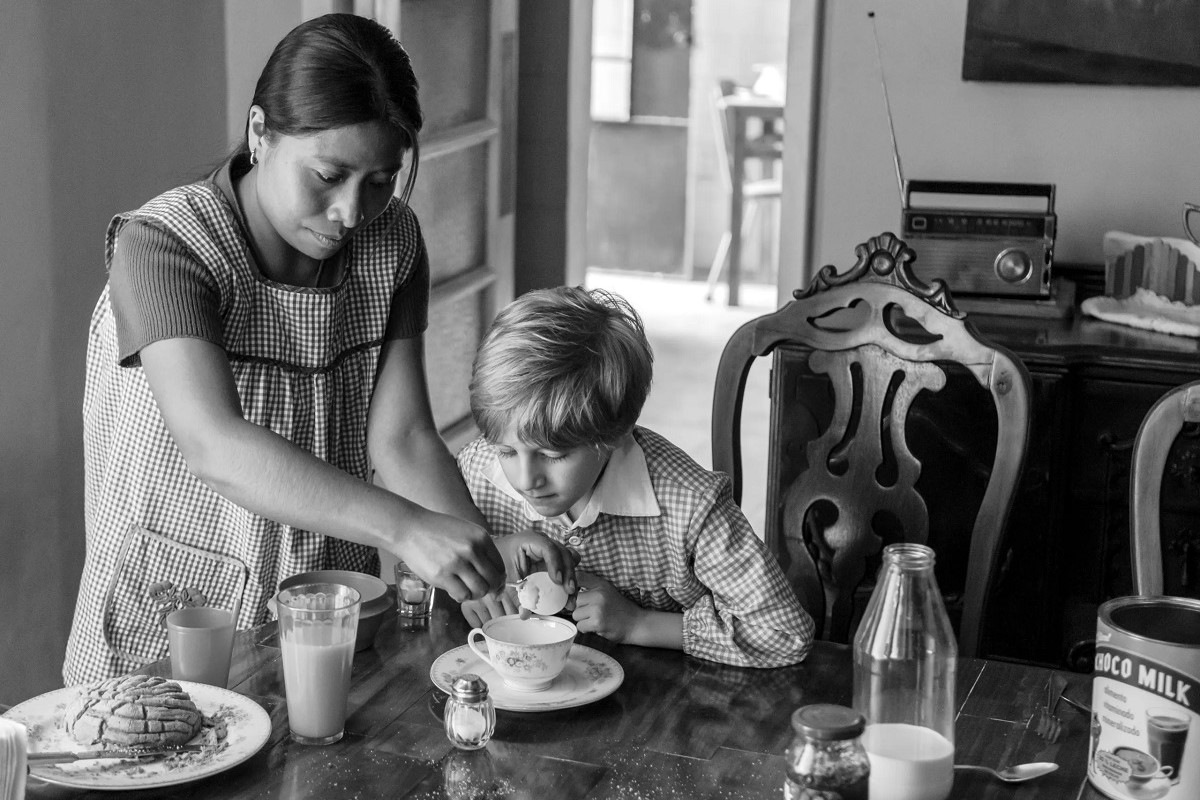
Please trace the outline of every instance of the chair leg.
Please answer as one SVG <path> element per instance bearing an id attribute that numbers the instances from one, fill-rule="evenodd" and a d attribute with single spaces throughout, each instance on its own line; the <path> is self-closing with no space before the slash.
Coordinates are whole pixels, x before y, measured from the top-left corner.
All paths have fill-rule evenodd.
<path id="1" fill-rule="evenodd" d="M 712 301 L 715 286 L 727 259 L 728 253 L 732 240 L 732 234 L 727 229 L 723 234 L 711 265 L 707 281 L 705 297 L 706 301 Z"/>

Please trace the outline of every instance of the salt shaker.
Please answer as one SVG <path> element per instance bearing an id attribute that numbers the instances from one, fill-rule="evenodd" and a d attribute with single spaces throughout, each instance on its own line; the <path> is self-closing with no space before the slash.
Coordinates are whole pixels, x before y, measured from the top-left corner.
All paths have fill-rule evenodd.
<path id="1" fill-rule="evenodd" d="M 830 704 L 812 704 L 797 709 L 792 716 L 794 738 L 786 753 L 786 777 L 784 787 L 784 800 L 867 800 L 870 768 L 869 760 L 860 740 L 866 722 L 859 713 L 845 706 Z"/>
<path id="2" fill-rule="evenodd" d="M 945 800 L 953 785 L 955 682 L 957 647 L 945 605 L 934 575 L 935 552 L 925 545 L 904 543 L 885 546 L 878 579 L 854 640 L 853 706 L 867 720 L 862 742 L 871 762 L 870 793 L 872 800 Z"/>
<path id="3" fill-rule="evenodd" d="M 495 709 L 486 684 L 477 674 L 464 673 L 455 677 L 451 684 L 449 695 L 444 707 L 444 723 L 447 737 L 456 747 L 467 750 L 475 750 L 484 747 L 493 735 L 496 721 Z"/>

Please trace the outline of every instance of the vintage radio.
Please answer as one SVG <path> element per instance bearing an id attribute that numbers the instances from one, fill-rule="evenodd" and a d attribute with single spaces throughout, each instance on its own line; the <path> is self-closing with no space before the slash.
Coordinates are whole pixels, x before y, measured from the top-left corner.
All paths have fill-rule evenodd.
<path id="1" fill-rule="evenodd" d="M 916 253 L 912 271 L 923 280 L 943 279 L 954 297 L 964 299 L 959 305 L 1010 313 L 1063 314 L 1070 306 L 1055 290 L 1051 275 L 1056 227 L 1054 184 L 959 181 L 906 180 L 903 173 L 873 11 L 869 13 L 897 180 L 901 198 L 901 237 Z M 936 199 L 927 205 L 917 205 L 914 194 Z"/>
<path id="2" fill-rule="evenodd" d="M 971 296 L 1045 299 L 1051 295 L 1051 274 L 1056 228 L 1054 207 L 1055 185 L 1047 184 L 903 180 L 902 237 L 915 252 L 914 273 L 926 281 L 936 278 L 944 279 L 954 296 Z"/>

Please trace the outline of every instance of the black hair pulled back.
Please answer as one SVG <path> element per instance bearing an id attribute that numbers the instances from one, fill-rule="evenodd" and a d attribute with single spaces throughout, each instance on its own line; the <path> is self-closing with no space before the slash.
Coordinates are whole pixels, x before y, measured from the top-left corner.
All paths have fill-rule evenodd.
<path id="1" fill-rule="evenodd" d="M 400 133 L 403 148 L 411 154 L 411 167 L 400 199 L 407 202 L 415 181 L 419 159 L 418 135 L 424 121 L 419 100 L 419 85 L 408 54 L 385 26 L 356 14 L 337 13 L 320 16 L 299 24 L 277 44 L 259 77 L 251 103 L 263 108 L 267 132 L 289 136 L 302 136 L 365 122 L 382 121 Z M 241 152 L 249 152 L 244 143 Z"/>

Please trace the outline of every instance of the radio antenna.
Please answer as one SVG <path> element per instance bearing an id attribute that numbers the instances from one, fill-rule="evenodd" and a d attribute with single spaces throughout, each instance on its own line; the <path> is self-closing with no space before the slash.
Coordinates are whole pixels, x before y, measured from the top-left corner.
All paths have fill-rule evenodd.
<path id="1" fill-rule="evenodd" d="M 874 42 L 878 71 L 884 99 L 895 168 L 902 208 L 906 206 L 905 191 L 905 183 L 902 170 L 900 156 L 895 133 L 892 113 L 883 64 L 874 11 L 868 11 L 867 15 L 871 22 L 871 28 Z"/>

